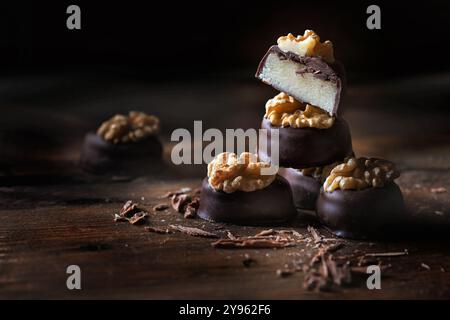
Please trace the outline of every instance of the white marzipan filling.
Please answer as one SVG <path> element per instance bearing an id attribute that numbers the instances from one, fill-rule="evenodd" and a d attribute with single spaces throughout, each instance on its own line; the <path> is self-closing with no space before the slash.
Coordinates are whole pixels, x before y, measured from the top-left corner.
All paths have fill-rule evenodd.
<path id="1" fill-rule="evenodd" d="M 259 77 L 262 81 L 271 85 L 301 101 L 318 107 L 332 114 L 337 93 L 337 88 L 336 84 L 329 81 L 322 80 L 315 77 L 311 73 L 299 74 L 295 73 L 303 66 L 301 64 L 288 60 L 280 60 L 277 53 L 271 53 L 267 58 L 262 71 Z"/>

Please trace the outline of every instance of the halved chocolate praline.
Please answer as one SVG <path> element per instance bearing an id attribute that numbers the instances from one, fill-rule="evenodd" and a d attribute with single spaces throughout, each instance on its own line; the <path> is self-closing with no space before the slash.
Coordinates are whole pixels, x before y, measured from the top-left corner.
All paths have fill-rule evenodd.
<path id="1" fill-rule="evenodd" d="M 304 175 L 296 169 L 290 168 L 280 168 L 278 174 L 285 178 L 289 183 L 292 191 L 293 197 L 294 206 L 298 209 L 314 210 L 315 208 L 317 199 L 319 195 L 321 186 L 321 182 L 319 179 L 309 176 Z"/>
<path id="2" fill-rule="evenodd" d="M 198 216 L 209 221 L 222 222 L 240 225 L 276 225 L 291 220 L 296 214 L 296 210 L 293 204 L 292 195 L 288 182 L 284 178 L 277 176 L 273 182 L 265 188 L 250 192 L 237 191 L 232 193 L 226 193 L 222 191 L 218 191 L 211 187 L 207 178 L 203 179 L 200 206 L 198 212 Z"/>
<path id="3" fill-rule="evenodd" d="M 380 239 L 393 236 L 396 231 L 405 219 L 406 213 L 402 194 L 399 188 L 394 182 L 391 182 L 383 187 L 377 188 L 373 187 L 361 190 L 342 190 L 338 189 L 331 192 L 325 192 L 322 187 L 317 203 L 317 215 L 320 221 L 331 231 L 336 235 L 340 237 L 359 239 L 367 239 L 371 238 Z"/>
<path id="4" fill-rule="evenodd" d="M 163 147 L 157 136 L 152 136 L 140 141 L 117 144 L 112 143 L 105 140 L 94 132 L 89 132 L 85 137 L 81 152 L 80 161 L 81 167 L 86 170 L 97 173 L 103 173 L 111 171 L 124 170 L 128 170 L 135 171 L 139 169 L 146 172 L 145 168 L 150 169 L 153 164 L 161 159 Z"/>
<path id="5" fill-rule="evenodd" d="M 279 163 L 280 167 L 293 168 L 302 168 L 323 166 L 343 159 L 353 153 L 352 144 L 350 131 L 347 123 L 342 117 L 336 117 L 333 126 L 327 129 L 307 128 L 298 128 L 273 126 L 268 119 L 264 118 L 262 122 L 261 128 L 268 130 L 267 150 L 258 150 L 258 154 L 263 161 L 270 162 L 271 152 L 271 146 L 270 139 L 272 131 L 278 129 L 279 131 Z"/>

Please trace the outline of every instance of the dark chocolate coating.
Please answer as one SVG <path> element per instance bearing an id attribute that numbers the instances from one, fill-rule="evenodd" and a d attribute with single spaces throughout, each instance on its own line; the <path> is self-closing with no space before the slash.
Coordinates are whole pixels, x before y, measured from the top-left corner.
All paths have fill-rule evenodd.
<path id="1" fill-rule="evenodd" d="M 334 103 L 333 114 L 337 113 L 341 95 L 345 88 L 346 80 L 346 73 L 343 64 L 336 60 L 333 64 L 328 63 L 320 57 L 314 57 L 300 56 L 294 53 L 282 51 L 277 45 L 273 45 L 269 49 L 261 61 L 255 74 L 256 78 L 260 78 L 260 75 L 264 67 L 267 58 L 270 54 L 275 53 L 283 60 L 290 60 L 305 66 L 295 72 L 300 76 L 306 73 L 311 73 L 316 78 L 325 81 L 329 81 L 335 83 L 338 91 Z M 307 103 L 309 101 L 303 101 L 298 97 L 294 97 L 296 100 Z M 279 91 L 283 91 L 283 88 L 273 87 Z"/>
<path id="2" fill-rule="evenodd" d="M 316 205 L 317 198 L 318 198 L 321 186 L 321 182 L 317 179 L 313 177 L 302 175 L 298 170 L 291 168 L 280 168 L 278 174 L 285 178 L 289 183 L 292 191 L 294 204 L 297 209 L 301 209 L 314 210 Z"/>
<path id="3" fill-rule="evenodd" d="M 293 204 L 292 195 L 288 182 L 284 178 L 277 176 L 275 180 L 266 188 L 250 192 L 237 191 L 229 194 L 222 191 L 217 191 L 210 186 L 207 178 L 203 179 L 200 206 L 198 212 L 198 216 L 209 221 L 223 222 L 241 225 L 262 225 L 277 224 L 285 222 L 296 216 L 296 210 Z"/>
<path id="4" fill-rule="evenodd" d="M 86 170 L 94 172 L 106 172 L 112 170 L 132 170 L 150 168 L 153 162 L 161 158 L 162 152 L 162 145 L 157 136 L 153 136 L 138 142 L 132 142 L 121 144 L 114 144 L 105 140 L 95 133 L 91 132 L 85 135 L 85 139 L 81 150 L 80 165 Z"/>
<path id="5" fill-rule="evenodd" d="M 332 192 L 324 192 L 322 187 L 317 203 L 317 215 L 320 221 L 337 236 L 348 238 L 361 239 L 366 239 L 371 238 L 380 239 L 389 236 L 399 229 L 406 219 L 406 212 L 402 194 L 398 186 L 392 182 L 380 188 L 369 188 L 361 190 L 336 190 Z"/>
<path id="6" fill-rule="evenodd" d="M 272 125 L 268 119 L 264 118 L 262 122 L 261 128 L 268 130 L 267 141 L 267 153 L 262 150 L 258 150 L 259 155 L 262 160 L 267 162 L 270 161 L 271 149 L 270 138 L 272 129 L 279 129 L 279 166 L 290 168 L 302 168 L 323 166 L 343 159 L 352 153 L 352 144 L 350 131 L 348 125 L 344 119 L 340 117 L 336 117 L 333 126 L 327 129 L 307 128 L 277 127 Z"/>

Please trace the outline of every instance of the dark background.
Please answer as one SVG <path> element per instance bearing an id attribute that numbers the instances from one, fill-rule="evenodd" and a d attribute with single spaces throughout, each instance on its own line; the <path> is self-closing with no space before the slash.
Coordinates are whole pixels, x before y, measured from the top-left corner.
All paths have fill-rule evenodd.
<path id="1" fill-rule="evenodd" d="M 345 1 L 212 1 L 208 2 L 180 1 L 3 1 L 0 5 L 0 141 L 0 177 L 4 166 L 16 168 L 18 163 L 51 170 L 66 162 L 77 163 L 85 132 L 94 130 L 105 120 L 117 113 L 139 110 L 159 116 L 162 124 L 161 135 L 169 154 L 171 133 L 177 128 L 192 130 L 194 120 L 203 120 L 203 128 L 259 128 L 265 102 L 278 93 L 253 77 L 261 57 L 278 37 L 287 33 L 302 34 L 307 27 L 314 30 L 325 40 L 330 39 L 334 44 L 336 58 L 344 63 L 348 76 L 348 89 L 339 108 L 351 127 L 354 150 L 359 154 L 394 158 L 399 149 L 416 149 L 437 140 L 442 145 L 449 146 L 450 61 L 447 51 L 450 32 L 450 1 L 427 1 L 419 4 L 407 1 Z M 81 30 L 67 30 L 66 25 L 66 9 L 71 3 L 81 6 Z M 381 30 L 368 30 L 366 26 L 366 9 L 371 3 L 381 6 Z M 391 143 L 392 138 L 402 143 Z"/>
<path id="2" fill-rule="evenodd" d="M 408 1 L 334 1 L 330 2 L 308 1 L 213 1 L 206 2 L 184 1 L 76 1 L 34 2 L 14 1 L 4 5 L 0 22 L 0 66 L 3 74 L 12 74 L 73 69 L 142 77 L 149 80 L 198 78 L 233 73 L 232 77 L 250 78 L 264 52 L 281 35 L 303 33 L 304 29 L 312 28 L 321 35 L 322 40 L 331 39 L 335 45 L 336 56 L 347 66 L 350 81 L 366 81 L 450 70 L 450 63 L 446 51 L 450 25 L 450 1 L 423 1 L 419 3 Z M 66 29 L 66 7 L 71 4 L 79 4 L 82 12 L 82 28 L 79 32 Z M 382 29 L 370 31 L 366 27 L 366 7 L 371 4 L 379 4 L 382 12 Z"/>

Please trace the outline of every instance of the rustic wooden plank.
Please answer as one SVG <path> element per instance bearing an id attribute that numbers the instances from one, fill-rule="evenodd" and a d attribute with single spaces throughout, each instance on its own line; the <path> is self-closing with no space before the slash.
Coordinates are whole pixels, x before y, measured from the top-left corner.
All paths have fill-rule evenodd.
<path id="1" fill-rule="evenodd" d="M 173 86 L 169 94 L 157 87 L 149 88 L 145 85 L 128 84 L 120 86 L 107 95 L 107 103 L 96 104 L 104 92 L 89 92 L 90 99 L 79 102 L 67 102 L 60 113 L 54 112 L 62 101 L 74 101 L 63 96 L 52 103 L 44 97 L 34 105 L 27 99 L 28 106 L 23 106 L 20 98 L 10 99 L 5 116 L 0 119 L 1 160 L 0 169 L 0 298 L 132 298 L 259 299 L 362 298 L 366 299 L 413 298 L 448 298 L 450 294 L 450 250 L 449 241 L 450 209 L 450 179 L 449 118 L 425 109 L 416 109 L 411 116 L 404 116 L 406 102 L 399 103 L 394 94 L 365 87 L 350 91 L 344 114 L 351 126 L 356 153 L 382 156 L 397 161 L 402 172 L 399 183 L 417 227 L 413 235 L 396 241 L 382 242 L 346 241 L 336 256 L 368 252 L 394 252 L 408 250 L 407 256 L 381 258 L 383 265 L 391 265 L 382 275 L 382 290 L 367 290 L 363 277 L 353 285 L 331 292 L 311 292 L 303 289 L 302 284 L 305 274 L 301 271 L 283 279 L 276 275 L 276 270 L 291 267 L 293 260 L 303 259 L 306 264 L 318 252 L 314 245 L 301 241 L 297 246 L 276 250 L 222 250 L 211 247 L 212 239 L 198 238 L 179 233 L 159 234 L 146 231 L 143 227 L 113 221 L 113 217 L 127 199 L 136 201 L 149 210 L 155 205 L 170 201 L 159 196 L 182 187 L 197 188 L 206 171 L 204 166 L 175 167 L 167 161 L 171 149 L 166 135 L 175 127 L 189 127 L 194 119 L 204 118 L 208 127 L 256 127 L 262 114 L 263 101 L 274 92 L 251 85 L 214 87 L 202 85 L 198 87 Z M 81 172 L 76 166 L 82 134 L 105 116 L 123 109 L 121 102 L 128 99 L 172 106 L 159 111 L 165 125 L 166 163 L 149 176 L 136 179 L 94 177 Z M 171 224 L 179 224 L 211 230 L 225 238 L 227 229 L 235 235 L 253 236 L 265 228 L 214 224 L 197 219 L 186 220 L 173 209 L 150 214 L 147 225 L 165 227 Z M 66 287 L 66 266 L 76 264 L 82 268 L 82 291 L 69 291 Z M 307 224 L 315 222 L 308 216 L 301 216 L 291 225 L 279 227 L 285 229 L 293 228 L 307 238 Z M 244 254 L 248 254 L 257 262 L 247 268 L 243 265 Z M 447 192 L 434 194 L 431 189 L 445 187 Z M 205 98 L 205 92 L 219 104 L 211 108 L 211 99 Z M 229 110 L 223 117 L 216 117 L 217 110 Z M 24 146 L 32 146 L 31 152 L 24 152 Z M 319 232 L 331 237 L 325 230 L 319 228 Z M 174 91 L 179 93 L 173 103 Z M 241 113 L 243 105 L 248 112 Z M 183 110 L 178 116 L 176 110 Z"/>

